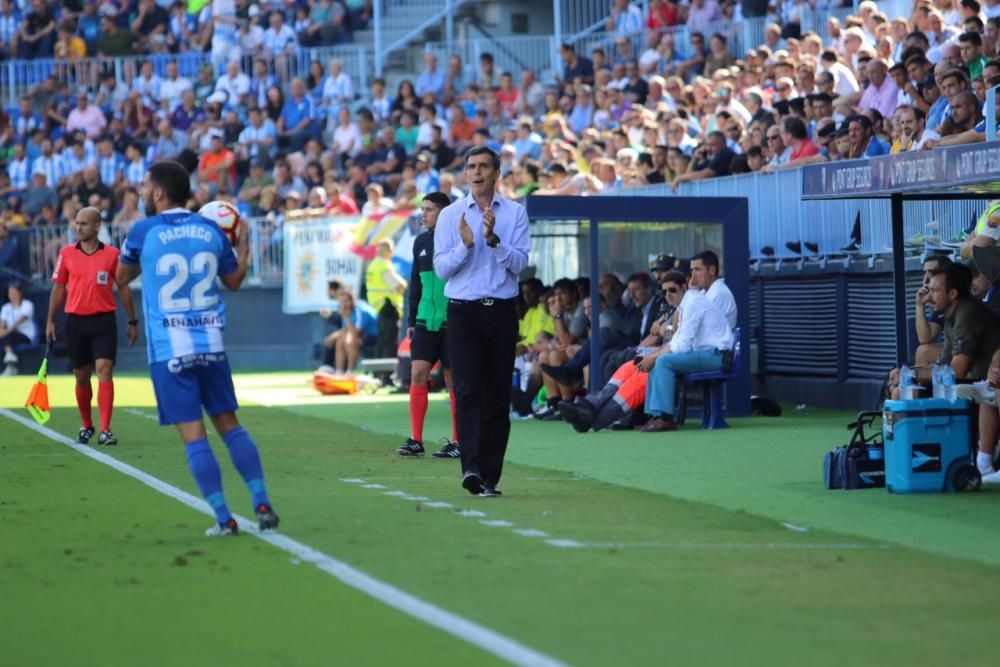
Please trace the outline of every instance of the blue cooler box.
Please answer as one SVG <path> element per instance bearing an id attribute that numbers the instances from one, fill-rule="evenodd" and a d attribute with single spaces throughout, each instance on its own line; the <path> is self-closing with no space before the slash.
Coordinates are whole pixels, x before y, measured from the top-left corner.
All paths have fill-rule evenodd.
<path id="1" fill-rule="evenodd" d="M 970 403 L 965 400 L 929 398 L 909 400 L 887 400 L 883 409 L 883 427 L 886 489 L 895 493 L 910 493 L 966 490 L 971 482 L 970 477 L 978 477 L 971 458 L 972 434 L 970 418 Z"/>

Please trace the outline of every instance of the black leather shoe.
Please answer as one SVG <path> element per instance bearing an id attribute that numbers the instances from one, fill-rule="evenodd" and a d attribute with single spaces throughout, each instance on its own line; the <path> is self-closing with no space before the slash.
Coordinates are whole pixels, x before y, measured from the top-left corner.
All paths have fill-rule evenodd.
<path id="1" fill-rule="evenodd" d="M 462 482 L 462 486 L 472 495 L 479 495 L 483 489 L 483 482 L 481 476 L 476 472 L 471 471 L 464 474 Z"/>
<path id="2" fill-rule="evenodd" d="M 571 425 L 578 432 L 582 433 L 590 431 L 590 424 L 582 419 L 577 408 L 578 404 L 571 401 L 561 401 L 558 405 L 559 412 L 563 419 Z"/>

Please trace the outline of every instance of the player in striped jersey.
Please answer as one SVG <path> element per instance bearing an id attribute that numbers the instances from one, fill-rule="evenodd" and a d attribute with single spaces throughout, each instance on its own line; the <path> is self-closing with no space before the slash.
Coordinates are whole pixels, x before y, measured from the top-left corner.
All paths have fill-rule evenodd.
<path id="1" fill-rule="evenodd" d="M 142 189 L 146 212 L 157 214 L 133 225 L 123 246 L 118 277 L 128 283 L 143 272 L 143 300 L 150 370 L 162 425 L 174 424 L 186 448 L 188 463 L 198 487 L 215 513 L 217 523 L 207 531 L 208 535 L 235 535 L 239 530 L 223 496 L 220 468 L 208 442 L 202 412 L 203 406 L 227 447 L 234 465 L 252 493 L 254 510 L 261 530 L 277 527 L 279 520 L 268 499 L 258 449 L 248 433 L 239 423 L 235 414 L 238 407 L 222 336 L 227 313 L 216 283 L 217 278 L 230 290 L 239 289 L 247 272 L 249 257 L 249 236 L 241 230 L 236 254 L 224 232 L 215 223 L 182 207 L 191 195 L 189 173 L 177 162 L 165 161 L 150 166 Z"/>

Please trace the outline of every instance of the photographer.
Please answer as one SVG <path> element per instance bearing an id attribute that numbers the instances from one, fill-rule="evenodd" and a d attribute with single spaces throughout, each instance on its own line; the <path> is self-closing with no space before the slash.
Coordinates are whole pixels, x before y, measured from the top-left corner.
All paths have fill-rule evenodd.
<path id="1" fill-rule="evenodd" d="M 693 159 L 688 168 L 687 172 L 676 176 L 672 182 L 672 189 L 675 193 L 680 183 L 690 181 L 729 175 L 731 162 L 735 156 L 734 152 L 727 147 L 725 135 L 719 131 L 714 131 L 708 135 L 705 143 L 697 147 L 693 153 Z"/>

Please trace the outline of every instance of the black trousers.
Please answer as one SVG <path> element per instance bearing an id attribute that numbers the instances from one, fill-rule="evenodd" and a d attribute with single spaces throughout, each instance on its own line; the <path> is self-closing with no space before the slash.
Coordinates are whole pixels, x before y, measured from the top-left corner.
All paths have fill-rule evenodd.
<path id="1" fill-rule="evenodd" d="M 500 480 L 510 429 L 509 413 L 515 348 L 518 337 L 518 320 L 514 300 L 496 300 L 487 306 L 489 300 L 462 302 L 451 300 L 448 307 L 448 329 L 447 342 L 457 403 L 457 426 L 463 473 L 476 471 L 487 485 L 496 485 Z"/>

